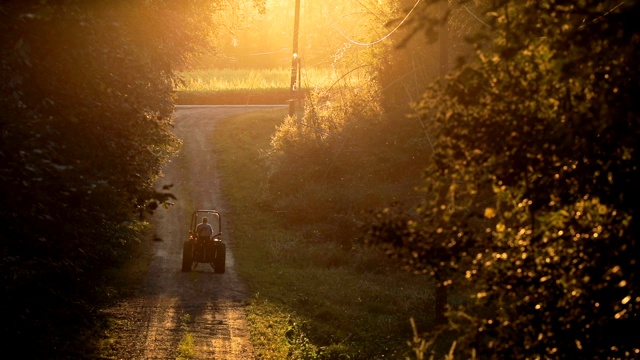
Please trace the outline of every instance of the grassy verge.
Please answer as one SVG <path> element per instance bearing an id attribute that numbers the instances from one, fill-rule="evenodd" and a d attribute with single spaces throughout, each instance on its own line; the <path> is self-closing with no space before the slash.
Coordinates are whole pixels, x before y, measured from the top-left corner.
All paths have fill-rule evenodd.
<path id="1" fill-rule="evenodd" d="M 269 147 L 270 136 L 286 114 L 286 108 L 250 113 L 223 121 L 219 126 L 216 141 L 219 158 L 218 167 L 222 177 L 222 191 L 226 195 L 231 211 L 227 217 L 233 240 L 232 245 L 239 273 L 248 284 L 251 292 L 248 307 L 248 317 L 253 342 L 259 359 L 344 359 L 405 358 L 411 350 L 406 343 L 412 336 L 409 320 L 413 316 L 422 329 L 431 323 L 432 285 L 427 279 L 416 277 L 396 269 L 386 257 L 378 251 L 359 246 L 341 246 L 318 235 L 316 229 L 290 226 L 280 212 L 265 204 L 262 186 L 267 169 L 260 154 Z M 344 194 L 349 194 L 348 186 L 343 189 Z"/>
<path id="2" fill-rule="evenodd" d="M 61 326 L 59 337 L 67 339 L 66 345 L 70 348 L 69 354 L 59 358 L 64 359 L 109 359 L 116 358 L 113 354 L 114 339 L 111 334 L 118 322 L 124 320 L 118 320 L 101 311 L 132 296 L 138 291 L 147 272 L 152 258 L 152 252 L 153 242 L 159 240 L 152 227 L 147 221 L 140 224 L 137 238 L 130 238 L 126 245 L 127 251 L 123 253 L 118 263 L 100 272 L 99 278 L 93 279 L 93 284 L 99 288 L 98 298 L 88 298 L 87 303 L 95 307 L 91 324 L 74 323 L 69 316 L 67 325 Z M 73 329 L 74 333 L 63 333 L 66 327 Z M 57 359 L 49 352 L 44 358 Z"/>
<path id="3" fill-rule="evenodd" d="M 291 70 L 287 68 L 259 69 L 239 69 L 220 68 L 216 69 L 194 70 L 181 73 L 183 83 L 176 85 L 176 103 L 182 105 L 249 105 L 272 104 L 287 104 L 292 96 L 290 92 Z M 349 70 L 336 70 L 332 68 L 304 68 L 300 87 L 305 94 L 311 89 L 319 87 L 326 88 L 339 88 L 348 78 L 350 87 L 362 81 L 357 72 L 350 74 L 347 78 L 342 77 Z"/>

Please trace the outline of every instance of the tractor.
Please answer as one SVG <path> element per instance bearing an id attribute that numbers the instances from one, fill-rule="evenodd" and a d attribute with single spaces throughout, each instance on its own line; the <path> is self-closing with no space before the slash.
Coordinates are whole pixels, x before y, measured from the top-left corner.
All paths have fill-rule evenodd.
<path id="1" fill-rule="evenodd" d="M 222 242 L 221 221 L 221 217 L 219 212 L 214 210 L 197 210 L 192 213 L 191 223 L 189 231 L 189 238 L 183 243 L 182 268 L 182 272 L 188 272 L 194 269 L 201 263 L 210 265 L 213 269 L 215 273 L 225 273 L 226 245 Z M 206 216 L 213 230 L 212 236 L 198 236 L 196 229 L 199 223 Z"/>

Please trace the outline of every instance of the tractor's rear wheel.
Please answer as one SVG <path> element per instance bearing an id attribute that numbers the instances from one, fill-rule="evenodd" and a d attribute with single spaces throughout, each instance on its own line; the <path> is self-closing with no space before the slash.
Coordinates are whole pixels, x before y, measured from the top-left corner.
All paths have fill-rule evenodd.
<path id="1" fill-rule="evenodd" d="M 214 263 L 214 272 L 217 273 L 224 273 L 225 271 L 226 253 L 226 247 L 224 243 L 220 242 L 219 241 L 216 247 L 216 255 Z"/>
<path id="2" fill-rule="evenodd" d="M 182 271 L 185 272 L 190 272 L 192 267 L 193 257 L 193 243 L 190 241 L 186 241 L 183 246 L 182 263 Z"/>

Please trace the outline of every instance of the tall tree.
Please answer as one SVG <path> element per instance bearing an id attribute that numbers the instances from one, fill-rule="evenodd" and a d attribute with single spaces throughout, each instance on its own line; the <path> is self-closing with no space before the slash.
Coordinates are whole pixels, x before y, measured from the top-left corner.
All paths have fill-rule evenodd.
<path id="1" fill-rule="evenodd" d="M 161 166 L 179 143 L 171 133 L 174 83 L 179 80 L 175 72 L 191 54 L 208 45 L 215 28 L 212 15 L 220 7 L 216 1 L 197 0 L 180 2 L 160 0 L 144 1 L 3 1 L 0 5 L 0 176 L 0 223 L 4 226 L 0 235 L 0 273 L 5 307 L 2 325 L 5 344 L 33 344 L 26 351 L 41 351 L 53 359 L 70 339 L 60 339 L 59 328 L 68 323 L 91 323 L 91 295 L 102 296 L 94 281 L 101 270 L 121 259 L 145 223 L 139 221 L 140 212 L 151 211 L 171 197 L 167 192 L 158 192 L 152 187 Z"/>
<path id="2" fill-rule="evenodd" d="M 476 55 L 426 92 L 417 110 L 433 119 L 437 134 L 435 158 L 425 175 L 425 204 L 412 215 L 393 215 L 392 209 L 379 214 L 371 232 L 373 241 L 385 243 L 414 270 L 427 273 L 446 272 L 445 284 L 472 293 L 464 308 L 450 308 L 448 328 L 459 331 L 465 351 L 475 350 L 490 358 L 637 358 L 640 348 L 630 329 L 640 325 L 640 284 L 638 278 L 638 195 L 634 188 L 639 179 L 638 137 L 640 130 L 639 85 L 640 6 L 637 1 L 499 1 L 482 1 L 485 10 L 474 14 L 487 30 L 475 37 Z"/>

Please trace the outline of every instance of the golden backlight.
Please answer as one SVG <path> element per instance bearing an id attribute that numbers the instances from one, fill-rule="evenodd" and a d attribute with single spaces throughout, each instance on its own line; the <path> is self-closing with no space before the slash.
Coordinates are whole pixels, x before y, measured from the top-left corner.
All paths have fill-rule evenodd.
<path id="1" fill-rule="evenodd" d="M 331 66 L 348 54 L 371 50 L 366 45 L 381 39 L 391 30 L 387 23 L 391 20 L 404 16 L 398 0 L 322 0 L 300 0 L 299 56 L 304 67 L 326 67 Z M 200 68 L 278 68 L 287 67 L 291 63 L 295 6 L 295 0 L 267 0 L 262 14 L 250 1 L 240 2 L 218 14 L 220 26 L 220 33 L 216 43 L 216 56 L 211 59 L 201 60 Z"/>

